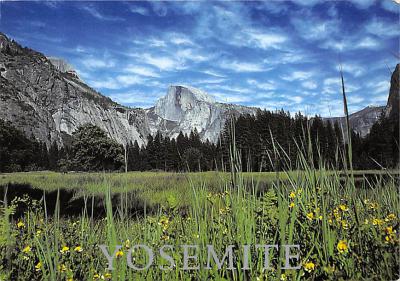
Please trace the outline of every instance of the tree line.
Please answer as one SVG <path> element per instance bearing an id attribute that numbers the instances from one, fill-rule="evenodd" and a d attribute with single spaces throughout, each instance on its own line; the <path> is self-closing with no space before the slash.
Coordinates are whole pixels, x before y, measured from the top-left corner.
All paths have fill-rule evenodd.
<path id="1" fill-rule="evenodd" d="M 293 116 L 283 110 L 274 112 L 260 109 L 256 115 L 242 115 L 227 121 L 217 143 L 202 141 L 198 132 L 194 130 L 188 135 L 181 133 L 174 138 L 163 136 L 159 131 L 155 136 L 148 135 L 146 145 L 140 146 L 137 141 L 131 142 L 124 146 L 109 138 L 106 132 L 95 126 L 88 124 L 80 127 L 72 136 L 72 142 L 68 145 L 60 147 L 54 142 L 49 147 L 32 136 L 29 138 L 10 123 L 0 120 L 0 172 L 9 172 L 39 170 L 76 171 L 188 171 L 231 170 L 232 149 L 236 151 L 243 171 L 272 171 L 297 168 L 302 156 L 314 167 L 324 166 L 333 169 L 342 169 L 348 143 L 339 124 L 324 120 L 317 116 L 310 119 L 298 113 Z M 388 118 L 383 114 L 373 126 L 369 134 L 364 139 L 353 131 L 351 136 L 353 156 L 353 168 L 358 169 L 370 169 L 391 168 L 398 166 L 398 152 L 399 126 L 395 118 Z"/>

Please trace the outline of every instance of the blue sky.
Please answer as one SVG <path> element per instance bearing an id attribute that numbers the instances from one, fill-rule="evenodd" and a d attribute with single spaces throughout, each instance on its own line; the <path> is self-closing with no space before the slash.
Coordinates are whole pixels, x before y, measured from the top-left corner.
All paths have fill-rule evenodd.
<path id="1" fill-rule="evenodd" d="M 383 1 L 361 0 L 348 2 L 342 1 L 297 0 L 292 2 L 286 1 L 252 2 L 88 2 L 1 2 L 1 31 L 22 44 L 50 56 L 62 57 L 71 64 L 86 83 L 118 102 L 133 107 L 151 107 L 157 99 L 166 94 L 168 86 L 172 84 L 184 84 L 199 88 L 214 96 L 219 101 L 266 108 L 271 110 L 283 108 L 293 113 L 299 111 L 309 115 L 338 116 L 343 114 L 339 78 L 339 64 L 343 67 L 351 113 L 368 105 L 386 105 L 389 89 L 390 71 L 394 69 L 399 52 L 399 6 L 390 0 Z"/>

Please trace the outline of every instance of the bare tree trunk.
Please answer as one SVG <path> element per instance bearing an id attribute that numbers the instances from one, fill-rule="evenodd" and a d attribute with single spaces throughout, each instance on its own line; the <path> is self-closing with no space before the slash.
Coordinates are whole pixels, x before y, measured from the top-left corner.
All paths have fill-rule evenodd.
<path id="1" fill-rule="evenodd" d="M 124 153 L 125 169 L 125 173 L 127 173 L 128 169 L 128 162 L 127 149 L 127 145 L 125 145 L 124 148 Z"/>

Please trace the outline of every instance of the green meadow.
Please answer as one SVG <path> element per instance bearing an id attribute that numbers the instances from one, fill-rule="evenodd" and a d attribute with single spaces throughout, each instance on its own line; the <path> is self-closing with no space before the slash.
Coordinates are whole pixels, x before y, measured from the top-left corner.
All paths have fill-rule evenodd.
<path id="1" fill-rule="evenodd" d="M 72 191 L 75 198 L 83 197 L 85 202 L 96 196 L 103 198 L 104 216 L 94 218 L 89 209 L 83 205 L 81 214 L 72 216 L 59 215 L 62 211 L 57 203 L 62 198 L 57 198 L 54 214 L 47 214 L 43 200 L 33 200 L 26 196 L 14 199 L 9 205 L 3 205 L 1 225 L 1 255 L 0 280 L 394 280 L 398 278 L 399 250 L 398 226 L 399 220 L 398 173 L 394 171 L 373 171 L 341 172 L 307 168 L 306 163 L 301 170 L 265 173 L 217 172 L 191 173 L 138 172 L 126 173 L 74 173 L 36 172 L 5 174 L 0 175 L 0 186 L 14 188 L 26 185 L 38 190 L 55 191 L 66 189 Z M 127 259 L 129 250 L 138 244 L 148 245 L 154 252 L 154 261 L 148 269 L 142 271 L 129 268 Z M 266 269 L 264 251 L 255 248 L 256 244 L 275 245 L 300 245 L 299 258 L 290 261 L 300 269 L 284 269 L 285 255 L 282 246 L 269 251 L 270 264 Z M 234 245 L 234 269 L 228 267 L 227 262 L 219 269 L 214 261 L 209 259 L 206 249 L 207 245 L 212 245 L 221 260 L 228 245 Z M 199 269 L 183 270 L 183 253 L 180 245 L 198 245 L 196 260 L 190 260 L 190 266 Z M 150 259 L 143 250 L 137 249 L 129 258 L 138 268 L 146 266 Z M 107 260 L 99 247 L 107 244 L 109 252 L 113 257 L 113 270 L 109 270 Z M 156 252 L 164 245 L 173 245 L 165 251 L 175 261 L 171 263 Z M 242 245 L 250 245 L 250 256 L 244 261 Z M 24 208 L 23 216 L 18 217 L 12 215 L 21 204 Z M 249 269 L 242 269 L 247 262 Z M 119 200 L 111 200 L 116 194 Z M 136 206 L 135 212 L 129 211 Z"/>

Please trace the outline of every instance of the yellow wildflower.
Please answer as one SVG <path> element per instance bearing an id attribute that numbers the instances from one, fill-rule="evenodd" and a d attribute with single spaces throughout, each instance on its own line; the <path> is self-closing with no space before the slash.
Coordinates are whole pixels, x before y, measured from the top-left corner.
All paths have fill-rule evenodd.
<path id="1" fill-rule="evenodd" d="M 348 211 L 348 207 L 346 205 L 342 204 L 340 205 L 339 206 L 340 210 L 343 211 Z"/>
<path id="2" fill-rule="evenodd" d="M 115 255 L 116 255 L 117 258 L 122 257 L 124 255 L 123 251 L 119 250 L 120 251 L 117 251 Z"/>
<path id="3" fill-rule="evenodd" d="M 377 203 L 370 203 L 369 205 L 370 209 L 375 210 L 379 208 L 379 204 Z"/>
<path id="4" fill-rule="evenodd" d="M 77 245 L 74 249 L 75 252 L 82 252 L 83 250 L 83 248 L 82 247 L 78 245 L 78 247 Z"/>
<path id="5" fill-rule="evenodd" d="M 289 204 L 289 208 L 293 208 L 295 206 L 294 202 L 292 202 Z"/>
<path id="6" fill-rule="evenodd" d="M 103 280 L 104 278 L 104 276 L 100 275 L 96 273 L 96 274 L 93 275 L 93 278 L 94 280 L 102 278 Z"/>
<path id="7" fill-rule="evenodd" d="M 111 279 L 112 277 L 111 273 L 105 273 L 104 276 L 105 279 Z"/>
<path id="8" fill-rule="evenodd" d="M 287 276 L 283 273 L 284 274 L 281 274 L 280 280 L 282 281 L 286 281 L 287 280 Z"/>
<path id="9" fill-rule="evenodd" d="M 391 235 L 395 233 L 396 233 L 396 231 L 395 229 L 394 231 L 392 226 L 389 226 L 385 228 L 385 232 L 389 235 Z"/>
<path id="10" fill-rule="evenodd" d="M 296 193 L 292 191 L 289 195 L 289 197 L 293 199 L 294 198 L 296 197 Z"/>
<path id="11" fill-rule="evenodd" d="M 40 271 L 42 267 L 42 263 L 39 261 L 35 266 L 35 271 Z"/>
<path id="12" fill-rule="evenodd" d="M 22 251 L 23 253 L 27 253 L 31 252 L 31 247 L 30 246 L 26 246 Z"/>
<path id="13" fill-rule="evenodd" d="M 385 236 L 385 242 L 388 243 L 394 243 L 395 241 L 395 234 L 393 233 L 391 234 L 387 234 L 389 235 Z"/>
<path id="14" fill-rule="evenodd" d="M 63 246 L 61 250 L 60 249 L 60 253 L 65 254 L 63 253 L 68 253 L 69 251 L 69 247 L 67 246 Z"/>
<path id="15" fill-rule="evenodd" d="M 315 213 L 311 212 L 306 215 L 309 220 L 313 220 L 314 218 L 314 214 Z"/>
<path id="16" fill-rule="evenodd" d="M 396 215 L 392 213 L 388 215 L 385 220 L 388 221 L 390 221 L 396 219 Z"/>
<path id="17" fill-rule="evenodd" d="M 315 264 L 311 261 L 309 261 L 303 264 L 304 269 L 308 272 L 313 272 L 311 271 L 315 270 Z"/>
<path id="18" fill-rule="evenodd" d="M 165 241 L 169 240 L 170 237 L 167 235 L 163 235 L 161 238 L 161 240 Z"/>
<path id="19" fill-rule="evenodd" d="M 60 272 L 65 272 L 67 269 L 67 267 L 63 264 L 61 264 L 58 268 Z"/>
<path id="20" fill-rule="evenodd" d="M 340 253 L 347 253 L 348 251 L 348 245 L 346 241 L 344 240 L 340 240 L 337 245 L 337 249 L 339 252 Z"/>
<path id="21" fill-rule="evenodd" d="M 17 224 L 18 229 L 19 228 L 22 228 L 26 225 L 21 221 L 20 220 Z"/>
<path id="22" fill-rule="evenodd" d="M 372 220 L 372 224 L 375 226 L 378 225 L 378 226 L 383 224 L 383 220 L 375 218 Z"/>
<path id="23" fill-rule="evenodd" d="M 341 223 L 342 228 L 346 230 L 349 229 L 349 225 L 347 221 L 346 220 L 342 220 Z"/>
<path id="24" fill-rule="evenodd" d="M 169 222 L 170 223 L 169 219 L 165 217 L 164 217 L 157 223 L 162 226 L 165 231 L 169 226 Z"/>

